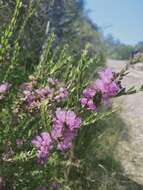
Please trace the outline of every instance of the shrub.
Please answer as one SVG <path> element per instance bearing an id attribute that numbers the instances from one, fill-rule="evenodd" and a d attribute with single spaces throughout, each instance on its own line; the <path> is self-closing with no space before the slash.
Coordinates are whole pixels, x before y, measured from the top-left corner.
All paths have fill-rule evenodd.
<path id="1" fill-rule="evenodd" d="M 69 53 L 70 46 L 66 45 L 61 48 L 54 48 L 54 34 L 48 36 L 43 46 L 42 52 L 38 59 L 39 63 L 32 65 L 32 67 L 25 67 L 21 62 L 20 53 L 22 49 L 20 41 L 20 37 L 23 33 L 24 27 L 26 26 L 27 20 L 21 25 L 16 34 L 14 33 L 19 13 L 22 5 L 20 0 L 17 0 L 13 17 L 8 27 L 3 31 L 1 39 L 0 56 L 1 63 L 0 72 L 1 72 L 0 79 L 0 160 L 1 164 L 0 171 L 0 187 L 7 189 L 21 189 L 25 190 L 30 189 L 52 189 L 76 189 L 83 186 L 85 182 L 79 186 L 79 181 L 74 179 L 79 172 L 81 176 L 86 162 L 79 158 L 84 145 L 86 149 L 86 140 L 85 135 L 90 129 L 95 127 L 95 122 L 102 121 L 112 113 L 112 111 L 102 111 L 101 107 L 106 107 L 109 103 L 109 99 L 125 92 L 120 83 L 123 73 L 115 74 L 110 68 L 99 72 L 99 79 L 93 80 L 94 73 L 93 70 L 101 61 L 101 57 L 96 54 L 94 58 L 90 58 L 89 53 L 90 46 L 87 45 L 80 55 Z M 89 188 L 89 183 L 93 181 L 88 177 L 87 184 L 84 188 Z"/>

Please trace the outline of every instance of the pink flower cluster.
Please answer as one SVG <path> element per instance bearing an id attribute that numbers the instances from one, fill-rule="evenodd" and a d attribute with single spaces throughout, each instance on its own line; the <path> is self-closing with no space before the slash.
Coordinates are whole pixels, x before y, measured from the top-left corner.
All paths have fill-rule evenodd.
<path id="1" fill-rule="evenodd" d="M 44 164 L 48 157 L 49 153 L 53 146 L 52 145 L 52 139 L 49 133 L 45 132 L 44 132 L 39 135 L 35 137 L 36 138 L 32 140 L 32 144 L 38 149 L 37 154 L 37 162 L 40 164 Z"/>
<path id="2" fill-rule="evenodd" d="M 11 84 L 7 82 L 4 82 L 0 84 L 0 100 L 3 99 L 9 90 L 11 86 Z"/>
<path id="3" fill-rule="evenodd" d="M 66 88 L 57 80 L 55 80 L 50 78 L 48 81 L 49 85 L 41 88 L 36 88 L 34 87 L 35 83 L 33 84 L 32 82 L 28 83 L 23 83 L 20 87 L 20 88 L 22 91 L 22 95 L 21 100 L 26 104 L 27 108 L 31 109 L 34 108 L 38 108 L 42 102 L 46 99 L 50 99 L 48 100 L 58 102 L 65 100 L 68 96 L 68 92 Z"/>
<path id="4" fill-rule="evenodd" d="M 52 95 L 53 99 L 54 100 L 58 102 L 65 100 L 68 96 L 68 93 L 67 88 L 66 88 L 56 79 L 48 78 L 48 83 L 49 81 L 50 88 L 53 92 L 52 91 L 53 97 Z"/>
<path id="5" fill-rule="evenodd" d="M 98 89 L 100 90 L 103 96 L 103 98 L 106 98 L 104 99 L 108 98 L 113 97 L 117 95 L 120 89 L 120 87 L 118 83 L 118 81 L 116 81 L 116 78 L 117 74 L 113 72 L 110 68 L 108 68 L 100 72 L 99 73 L 100 79 L 96 80 L 96 84 L 97 88 Z"/>
<path id="6" fill-rule="evenodd" d="M 71 148 L 72 147 L 72 143 L 74 139 L 81 124 L 81 119 L 73 111 L 60 108 L 58 108 L 55 112 L 52 129 L 49 133 L 45 132 L 37 136 L 32 140 L 32 144 L 37 148 L 37 154 L 38 162 L 42 164 L 46 161 L 52 149 L 55 148 L 63 152 Z M 117 80 L 117 75 L 110 69 L 105 69 L 99 73 L 99 79 L 98 79 L 86 88 L 83 92 L 83 96 L 80 100 L 81 104 L 85 106 L 91 110 L 96 110 L 97 108 L 102 102 L 107 103 L 109 98 L 117 95 L 121 88 Z M 68 95 L 66 88 L 61 86 L 58 80 L 54 80 L 50 78 L 48 80 L 49 86 L 37 89 L 36 88 L 33 95 L 33 86 L 25 84 L 23 93 L 25 93 L 25 100 L 29 106 L 33 105 L 37 100 L 42 101 L 48 98 L 55 102 L 65 99 Z"/>
<path id="7" fill-rule="evenodd" d="M 32 140 L 32 144 L 38 149 L 37 153 L 38 163 L 43 164 L 47 159 L 49 155 L 50 150 L 52 149 L 54 144 L 57 145 L 57 149 L 64 151 L 70 148 L 71 148 L 73 139 L 76 135 L 77 130 L 80 126 L 81 122 L 81 119 L 78 117 L 76 115 L 73 111 L 68 110 L 64 110 L 60 108 L 59 107 L 56 111 L 54 120 L 53 121 L 53 127 L 51 133 L 47 133 L 45 132 L 38 136 Z"/>
<path id="8" fill-rule="evenodd" d="M 41 102 L 45 100 L 45 99 L 50 97 L 51 91 L 49 88 L 50 87 L 42 87 L 44 88 L 34 89 L 27 89 L 23 90 L 23 97 L 20 99 L 23 100 L 28 108 L 36 108 L 34 107 L 38 108 Z"/>
<path id="9" fill-rule="evenodd" d="M 78 117 L 76 115 L 74 112 L 69 110 L 67 111 L 60 108 L 58 110 L 57 108 L 56 114 L 54 120 L 53 129 L 51 134 L 53 139 L 56 140 L 58 149 L 62 151 L 66 150 L 72 147 L 72 142 L 76 134 L 76 130 L 80 127 L 81 121 L 82 120 Z"/>
<path id="10" fill-rule="evenodd" d="M 120 86 L 116 80 L 116 73 L 115 73 L 109 68 L 106 69 L 98 73 L 100 78 L 98 79 L 86 88 L 83 92 L 83 96 L 80 100 L 81 104 L 91 110 L 96 110 L 99 105 L 103 102 L 104 103 L 108 103 L 109 98 L 112 97 L 116 96 L 121 89 L 120 90 Z"/>

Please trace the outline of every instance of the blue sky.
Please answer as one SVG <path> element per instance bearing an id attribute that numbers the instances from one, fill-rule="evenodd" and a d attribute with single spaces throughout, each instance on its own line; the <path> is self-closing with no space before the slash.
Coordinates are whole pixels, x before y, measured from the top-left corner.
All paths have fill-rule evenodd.
<path id="1" fill-rule="evenodd" d="M 111 33 L 122 42 L 126 43 L 127 44 L 134 44 L 138 42 L 139 41 L 143 41 L 143 0 L 85 0 L 86 2 L 86 10 L 90 10 L 89 14 L 90 18 L 102 28 L 105 34 Z"/>

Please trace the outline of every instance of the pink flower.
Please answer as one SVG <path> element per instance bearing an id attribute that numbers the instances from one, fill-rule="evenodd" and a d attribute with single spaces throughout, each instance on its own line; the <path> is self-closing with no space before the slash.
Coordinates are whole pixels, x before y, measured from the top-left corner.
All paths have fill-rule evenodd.
<path id="1" fill-rule="evenodd" d="M 58 102 L 59 102 L 67 98 L 68 96 L 68 92 L 66 88 L 62 87 L 60 87 L 58 91 L 57 89 L 56 96 L 53 98 Z"/>
<path id="2" fill-rule="evenodd" d="M 42 98 L 40 99 L 43 100 L 47 98 L 52 92 L 52 90 L 48 87 L 44 87 L 42 88 L 37 89 L 35 90 L 36 94 L 40 97 L 38 98 Z"/>
<path id="3" fill-rule="evenodd" d="M 92 99 L 90 99 L 89 101 L 88 99 L 87 105 L 90 110 L 96 110 L 97 108 L 96 104 L 94 103 Z"/>
<path id="4" fill-rule="evenodd" d="M 72 146 L 72 142 L 74 138 L 76 135 L 76 131 L 71 131 L 68 129 L 64 129 L 63 133 L 61 137 L 59 136 L 57 139 L 58 143 L 57 147 L 59 150 L 64 151 L 71 148 Z"/>
<path id="5" fill-rule="evenodd" d="M 54 86 L 59 84 L 59 81 L 56 79 L 50 78 L 48 78 L 49 85 L 50 83 L 53 87 Z"/>
<path id="6" fill-rule="evenodd" d="M 83 95 L 88 98 L 94 97 L 96 93 L 96 89 L 95 86 L 91 85 L 90 86 L 86 88 L 83 92 Z"/>
<path id="7" fill-rule="evenodd" d="M 85 106 L 89 107 L 87 108 L 91 110 L 96 110 L 97 107 L 95 103 L 94 103 L 92 98 L 84 98 L 84 97 L 80 99 L 80 103 L 84 106 Z"/>
<path id="8" fill-rule="evenodd" d="M 99 76 L 101 79 L 102 80 L 107 83 L 110 83 L 114 78 L 115 74 L 112 70 L 111 68 L 108 68 L 104 70 L 100 72 L 99 71 Z"/>
<path id="9" fill-rule="evenodd" d="M 103 93 L 107 93 L 106 87 L 106 83 L 102 80 L 101 79 L 97 79 L 95 82 L 97 89 L 101 91 Z"/>
<path id="10" fill-rule="evenodd" d="M 80 99 L 80 103 L 84 106 L 86 106 L 88 102 L 88 99 L 84 97 Z"/>
<path id="11" fill-rule="evenodd" d="M 66 88 L 66 87 L 63 86 L 61 82 L 56 79 L 50 78 L 48 78 L 48 83 L 49 81 L 50 87 L 52 87 L 54 90 L 54 94 L 53 99 L 58 102 L 65 100 L 68 96 L 68 92 Z"/>
<path id="12" fill-rule="evenodd" d="M 37 153 L 38 163 L 43 164 L 44 164 L 47 159 L 49 155 L 49 153 L 53 146 L 52 145 L 52 140 L 50 134 L 46 132 L 44 132 L 34 138 L 32 141 L 32 143 L 37 149 Z"/>
<path id="13" fill-rule="evenodd" d="M 48 80 L 49 82 L 49 86 L 42 87 L 40 88 L 36 88 L 34 87 L 34 83 L 30 82 L 31 83 L 23 83 L 20 87 L 22 91 L 22 94 L 20 96 L 21 99 L 25 105 L 27 109 L 31 109 L 30 110 L 34 108 L 39 109 L 41 103 L 47 99 L 49 100 L 47 101 L 51 103 L 60 102 L 64 100 L 68 97 L 68 92 L 66 88 L 56 79 L 49 78 Z"/>
<path id="14" fill-rule="evenodd" d="M 109 97 L 113 97 L 117 95 L 120 89 L 119 85 L 115 82 L 113 80 L 113 83 L 112 81 L 108 87 L 108 93 Z"/>
<path id="15" fill-rule="evenodd" d="M 110 69 L 108 68 L 100 72 L 99 73 L 100 79 L 97 79 L 93 84 L 88 86 L 83 92 L 83 96 L 80 100 L 80 103 L 84 106 L 91 110 L 96 110 L 99 105 L 103 102 L 104 104 L 108 104 L 108 101 L 110 97 L 113 97 L 117 95 L 120 89 L 118 82 L 116 82 L 116 74 Z"/>
<path id="16" fill-rule="evenodd" d="M 20 85 L 20 89 L 24 91 L 24 90 L 28 91 L 32 91 L 33 87 L 32 83 L 24 83 Z"/>
<path id="17" fill-rule="evenodd" d="M 97 91 L 96 86 L 93 84 L 89 86 L 83 91 L 83 96 L 80 100 L 80 102 L 84 107 L 85 105 L 88 109 L 92 110 L 96 110 L 97 106 L 95 102 L 93 100 L 94 97 L 96 97 Z"/>
<path id="18" fill-rule="evenodd" d="M 63 151 L 70 148 L 72 146 L 72 142 L 76 134 L 76 129 L 78 129 L 79 128 L 81 123 L 81 119 L 78 117 L 76 115 L 73 111 L 67 110 L 69 111 L 63 110 L 60 108 L 58 108 L 56 112 L 56 117 L 55 115 L 54 121 L 52 133 L 52 137 L 57 141 L 58 145 L 58 150 L 59 148 L 62 152 Z"/>
<path id="19" fill-rule="evenodd" d="M 24 98 L 23 99 L 27 105 L 27 106 L 31 108 L 36 106 L 37 105 L 36 102 L 36 98 L 33 92 L 26 90 L 24 92 L 23 90 Z"/>
<path id="20" fill-rule="evenodd" d="M 7 93 L 11 86 L 12 85 L 7 82 L 3 82 L 5 83 L 0 84 L 0 94 L 4 94 Z"/>
<path id="21" fill-rule="evenodd" d="M 116 82 L 112 81 L 110 83 L 106 83 L 105 81 L 98 79 L 97 81 L 96 79 L 96 84 L 97 88 L 101 91 L 103 96 L 109 97 L 116 96 L 120 89 L 118 84 Z"/>
<path id="22" fill-rule="evenodd" d="M 23 144 L 23 140 L 20 139 L 16 139 L 16 144 L 18 148 L 21 148 Z"/>

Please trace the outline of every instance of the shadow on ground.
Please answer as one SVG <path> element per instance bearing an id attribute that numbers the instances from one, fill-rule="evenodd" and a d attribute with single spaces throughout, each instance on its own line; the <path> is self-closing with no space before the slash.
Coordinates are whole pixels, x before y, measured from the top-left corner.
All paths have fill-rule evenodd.
<path id="1" fill-rule="evenodd" d="M 115 114 L 109 118 L 104 121 L 98 122 L 98 124 L 89 127 L 89 126 L 85 129 L 77 143 L 75 155 L 80 161 L 80 166 L 73 168 L 71 174 L 70 172 L 70 177 L 72 185 L 72 190 L 107 190 L 143 190 L 143 186 L 141 186 L 130 180 L 125 176 L 120 165 L 120 163 L 115 160 L 116 146 L 120 138 L 122 138 L 124 134 L 124 127 L 125 125 L 119 117 Z"/>

